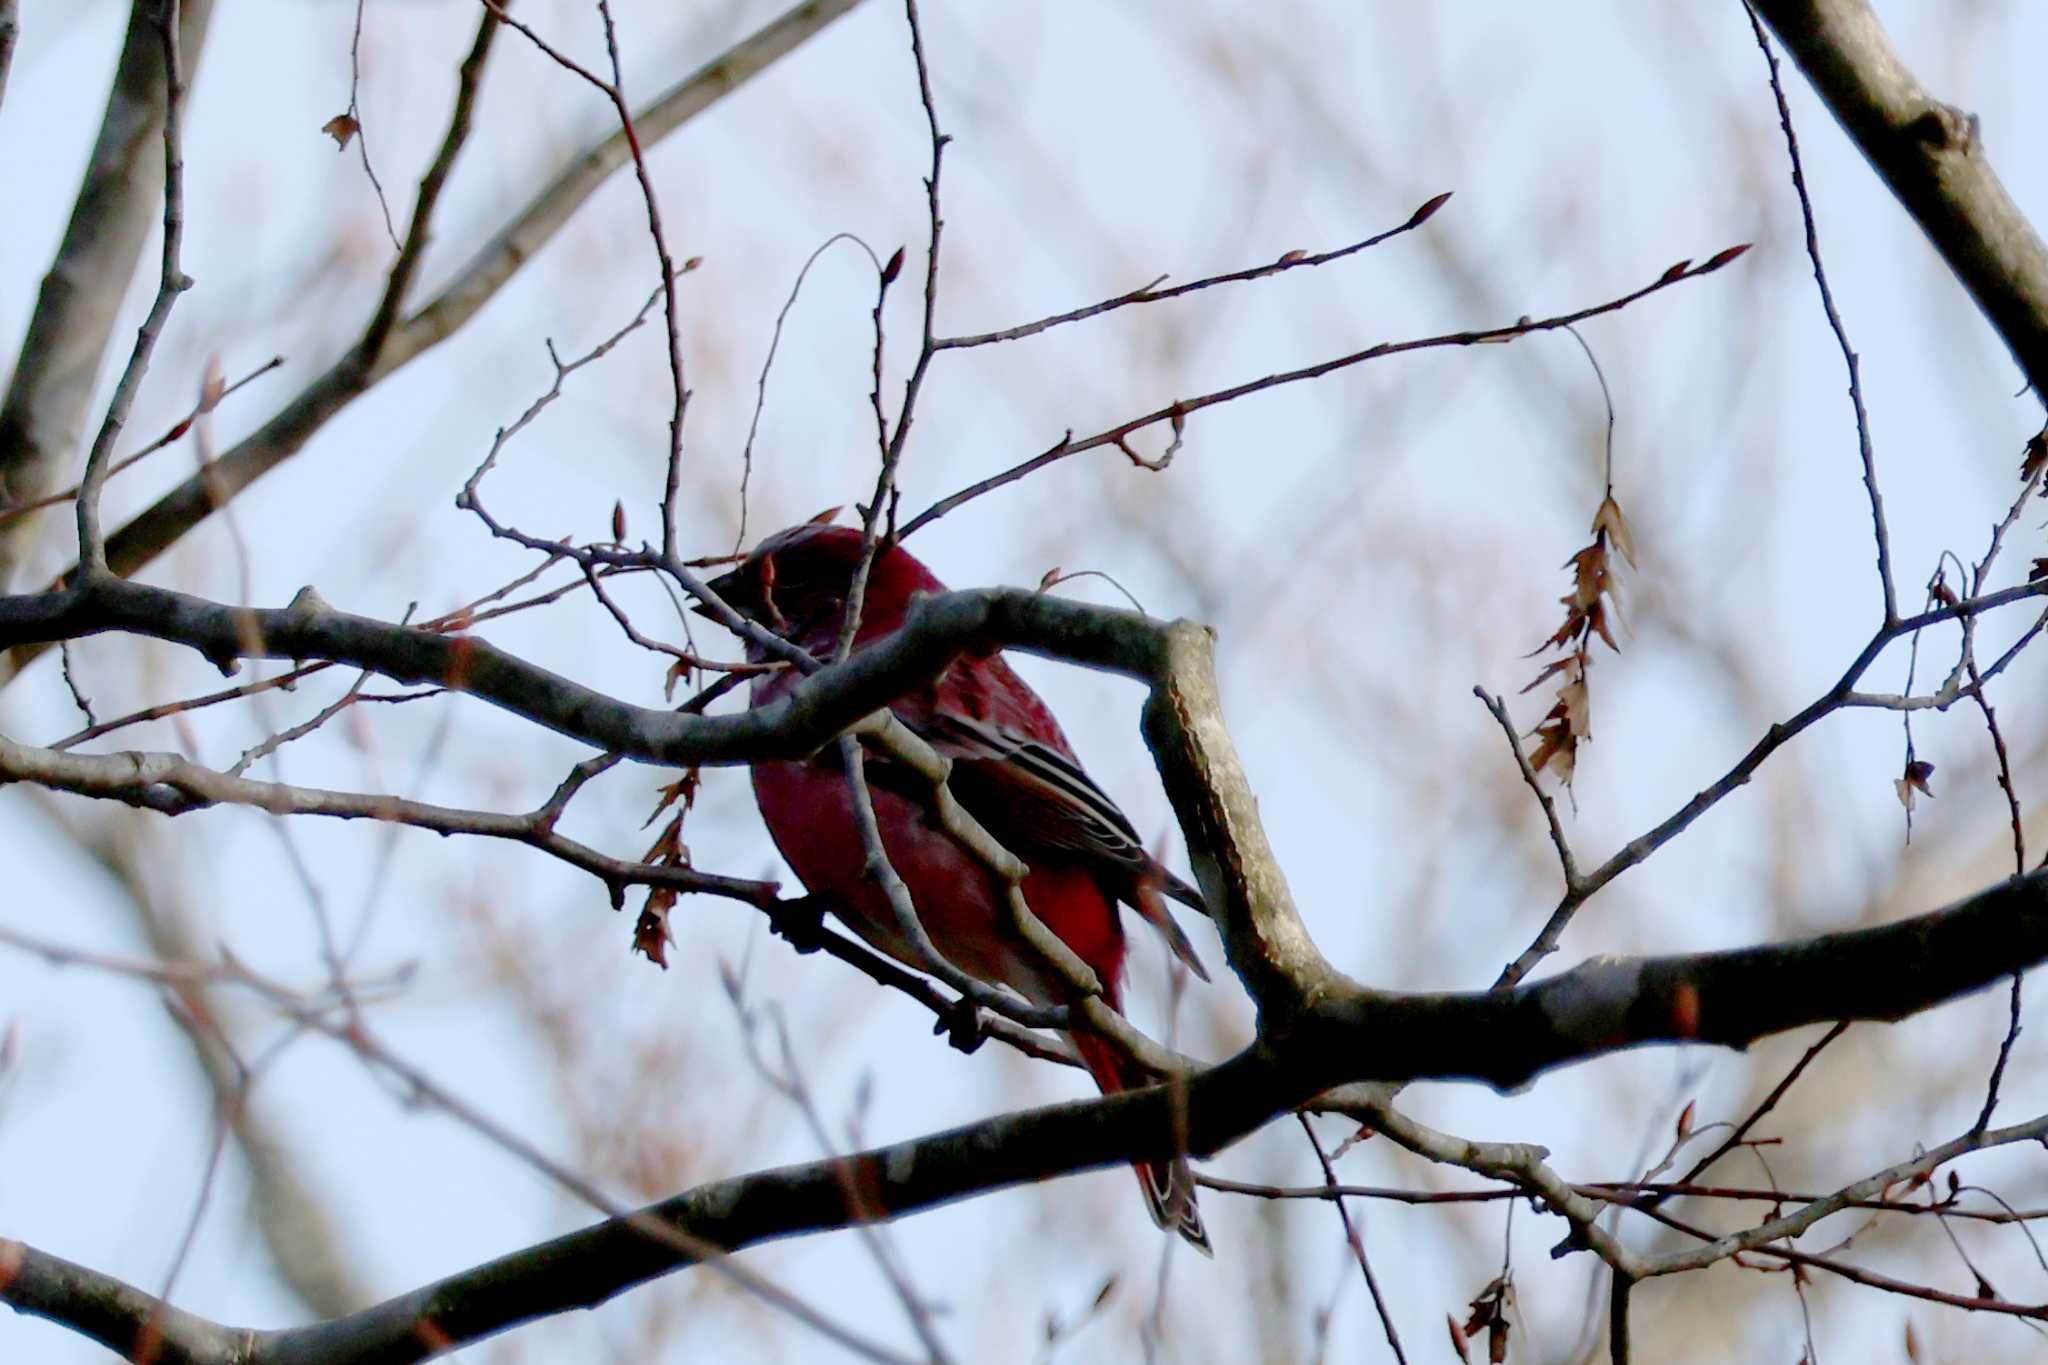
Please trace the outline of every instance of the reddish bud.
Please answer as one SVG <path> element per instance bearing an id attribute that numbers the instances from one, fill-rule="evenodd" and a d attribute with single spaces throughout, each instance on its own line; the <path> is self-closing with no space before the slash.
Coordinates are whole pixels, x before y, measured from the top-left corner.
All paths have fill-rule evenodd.
<path id="1" fill-rule="evenodd" d="M 1753 244 L 1746 243 L 1723 249 L 1711 257 L 1698 268 L 1697 274 L 1704 274 L 1718 269 L 1730 263 L 1750 250 Z"/>
<path id="2" fill-rule="evenodd" d="M 1446 191 L 1437 195 L 1426 201 L 1419 207 L 1404 226 L 1410 229 L 1420 226 L 1437 213 L 1451 198 L 1453 192 Z"/>

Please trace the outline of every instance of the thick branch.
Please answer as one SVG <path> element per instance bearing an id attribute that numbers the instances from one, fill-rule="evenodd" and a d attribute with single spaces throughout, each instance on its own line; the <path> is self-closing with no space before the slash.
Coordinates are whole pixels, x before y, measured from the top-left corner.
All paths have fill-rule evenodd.
<path id="1" fill-rule="evenodd" d="M 2048 873 L 2036 873 L 1903 923 L 1783 945 L 1683 957 L 1595 961 L 1558 977 L 1505 992 L 1399 997 L 1354 991 L 1318 1004 L 1291 1037 L 1268 1039 L 1183 1083 L 1021 1112 L 883 1148 L 704 1185 L 627 1219 L 615 1219 L 502 1258 L 352 1316 L 284 1332 L 240 1334 L 171 1313 L 165 1331 L 192 1345 L 184 1360 L 304 1365 L 414 1362 L 536 1317 L 602 1302 L 628 1287 L 695 1262 L 684 1246 L 740 1247 L 849 1223 L 848 1188 L 860 1191 L 860 1216 L 892 1218 L 988 1190 L 1182 1149 L 1208 1155 L 1340 1083 L 1471 1077 L 1510 1087 L 1549 1069 L 1646 1043 L 1697 1040 L 1739 1046 L 1768 1033 L 1830 1018 L 1896 1019 L 1990 983 L 2048 954 Z M 79 1327 L 121 1350 L 148 1304 L 136 1291 L 13 1243 L 1 1243 L 0 1300 Z M 1538 1149 L 1468 1144 L 1445 1157 L 1516 1181 L 1545 1179 Z M 1558 1181 L 1546 1195 L 1583 1220 L 1572 1190 Z M 1439 1141 L 1417 1126 L 1401 1138 L 1433 1153 Z M 649 1217 L 682 1236 L 656 1239 L 644 1229 Z"/>
<path id="2" fill-rule="evenodd" d="M 1986 986 L 2048 958 L 2048 871 L 1994 886 L 1943 909 L 1884 926 L 1725 952 L 1650 958 L 1597 958 L 1552 978 L 1490 995 L 1405 995 L 1356 990 L 1318 1003 L 1302 1030 L 1313 1040 L 1297 1050 L 1273 1039 L 1283 1054 L 1303 1053 L 1305 1065 L 1332 1049 L 1385 1048 L 1399 1056 L 1347 1060 L 1345 1080 L 1404 1081 L 1426 1077 L 1475 1079 L 1508 1090 L 1556 1067 L 1605 1053 L 1652 1043 L 1701 1042 L 1741 1048 L 1762 1037 L 1810 1024 L 1843 1020 L 1895 1021 Z M 1502 1002 L 1497 1012 L 1475 1003 L 1487 997 Z"/>
<path id="3" fill-rule="evenodd" d="M 249 1335 L 162 1304 L 155 1297 L 117 1279 L 15 1241 L 0 1239 L 0 1300 L 19 1311 L 60 1323 L 103 1345 L 127 1360 L 139 1359 L 146 1345 L 155 1345 L 150 1357 L 159 1365 L 223 1365 L 241 1358 L 236 1354 Z"/>
<path id="4" fill-rule="evenodd" d="M 807 756 L 936 676 L 962 654 L 1017 648 L 1126 674 L 1153 685 L 1146 729 L 1236 967 L 1264 1011 L 1350 997 L 1356 988 L 1322 961 L 1303 927 L 1256 821 L 1255 805 L 1224 730 L 1202 628 L 1017 590 L 956 591 L 920 600 L 903 630 L 846 660 L 809 676 L 780 701 L 745 713 L 705 716 L 631 705 L 468 637 L 335 612 L 308 589 L 284 609 L 241 609 L 161 588 L 96 576 L 63 592 L 0 598 L 0 648 L 116 630 L 186 644 L 225 667 L 242 658 L 337 661 L 409 683 L 429 682 L 469 694 L 607 752 L 669 766 L 724 765 Z M 2048 594 L 2046 579 L 1922 613 L 1892 628 L 1902 632 Z M 1883 647 L 1874 639 L 1850 677 Z"/>
<path id="5" fill-rule="evenodd" d="M 1193 866 L 1224 939 L 1231 966 L 1260 1008 L 1262 1031 L 1276 1023 L 1275 1017 L 1347 981 L 1324 959 L 1300 917 L 1279 864 L 1262 830 L 1256 799 L 1224 723 L 1213 665 L 1213 632 L 1185 620 L 1165 627 L 1155 685 L 1144 714 L 1145 733 L 1186 837 Z"/>
<path id="6" fill-rule="evenodd" d="M 2048 250 L 1990 167 L 1975 117 L 1933 99 L 1901 60 L 1867 0 L 1753 0 L 1833 113 L 1956 274 L 2006 344 L 2037 395 L 2048 396 Z"/>
<path id="7" fill-rule="evenodd" d="M 160 588 L 96 576 L 60 593 L 0 598 L 0 648 L 119 630 L 187 644 L 223 667 L 244 658 L 336 660 L 408 683 L 431 682 L 475 696 L 604 751 L 673 767 L 807 756 L 937 675 L 963 653 L 1016 647 L 1127 674 L 1155 687 L 1147 730 L 1161 755 L 1168 786 L 1240 971 L 1264 1009 L 1320 995 L 1336 977 L 1312 945 L 1256 819 L 1255 802 L 1224 727 L 1209 658 L 1210 636 L 1201 628 L 1016 590 L 956 592 L 924 599 L 894 636 L 806 679 L 774 705 L 736 714 L 704 716 L 630 705 L 468 637 L 397 625 L 335 611 L 308 590 L 283 609 L 243 609 Z"/>
<path id="8" fill-rule="evenodd" d="M 163 185 L 161 131 L 167 100 L 164 46 L 156 24 L 158 0 L 135 0 L 105 113 L 63 241 L 44 280 L 0 412 L 0 509 L 35 500 L 61 483 L 81 450 L 84 421 L 114 323 L 154 217 Z M 187 71 L 195 66 L 211 14 L 212 0 L 187 0 L 180 8 L 179 44 Z M 11 584 L 25 545 L 28 522 L 0 527 L 0 590 Z"/>
<path id="9" fill-rule="evenodd" d="M 1165 624 L 1142 616 L 1018 590 L 957 591 L 923 601 L 905 630 L 798 685 L 784 701 L 740 714 L 703 716 L 632 705 L 506 653 L 474 636 L 457 636 L 335 611 L 308 589 L 285 608 L 245 609 L 162 588 L 96 577 L 67 591 L 0 598 L 0 649 L 107 632 L 129 633 L 185 644 L 227 670 L 239 659 L 333 660 L 407 683 L 429 682 L 466 693 L 607 752 L 668 766 L 740 764 L 767 758 L 806 757 L 916 686 L 929 682 L 964 651 L 1017 647 L 1149 680 L 1159 671 Z"/>
<path id="10" fill-rule="evenodd" d="M 18 9 L 18 0 L 0 0 L 0 103 L 4 103 L 5 88 L 13 54 L 19 34 Z"/>

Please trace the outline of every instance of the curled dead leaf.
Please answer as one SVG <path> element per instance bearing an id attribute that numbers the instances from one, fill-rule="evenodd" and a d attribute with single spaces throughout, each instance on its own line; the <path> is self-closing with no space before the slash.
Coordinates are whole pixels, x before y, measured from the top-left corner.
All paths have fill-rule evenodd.
<path id="1" fill-rule="evenodd" d="M 344 150 L 360 131 L 360 125 L 357 119 L 351 114 L 345 112 L 332 118 L 323 124 L 320 131 L 330 137 L 336 142 L 338 151 Z"/>
<path id="2" fill-rule="evenodd" d="M 1576 740 L 1590 740 L 1590 710 L 1587 688 L 1583 678 L 1575 678 L 1561 687 L 1558 693 L 1558 708 L 1562 713 L 1570 732 Z"/>
<path id="3" fill-rule="evenodd" d="M 1908 763 L 1901 777 L 1895 780 L 1895 791 L 1904 809 L 1909 812 L 1913 810 L 1916 794 L 1922 794 L 1932 799 L 1935 794 L 1931 791 L 1930 778 L 1935 769 L 1932 763 L 1922 760 L 1915 760 Z"/>
<path id="4" fill-rule="evenodd" d="M 656 887 L 650 890 L 647 902 L 636 922 L 631 950 L 639 953 L 664 970 L 668 968 L 667 947 L 675 941 L 669 928 L 668 918 L 678 896 L 672 889 Z"/>
<path id="5" fill-rule="evenodd" d="M 2019 477 L 2023 483 L 2029 482 L 2048 468 L 2048 425 L 2028 440 L 2024 448 Z"/>
<path id="6" fill-rule="evenodd" d="M 1596 536 L 1605 535 L 1621 553 L 1624 559 L 1632 569 L 1637 566 L 1632 532 L 1617 502 L 1610 492 L 1603 500 L 1596 512 L 1591 528 Z"/>

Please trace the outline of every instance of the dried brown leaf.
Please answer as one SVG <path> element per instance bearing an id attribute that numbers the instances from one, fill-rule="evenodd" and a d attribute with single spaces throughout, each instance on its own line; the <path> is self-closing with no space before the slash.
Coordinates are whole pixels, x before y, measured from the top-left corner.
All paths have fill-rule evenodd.
<path id="1" fill-rule="evenodd" d="M 1617 502 L 1610 493 L 1601 503 L 1593 520 L 1592 529 L 1596 535 L 1605 534 L 1612 542 L 1632 569 L 1636 567 L 1635 549 L 1631 530 Z"/>
<path id="2" fill-rule="evenodd" d="M 650 891 L 647 902 L 636 922 L 631 948 L 664 970 L 668 969 L 667 947 L 675 941 L 669 927 L 669 914 L 676 902 L 676 893 L 670 888 L 655 888 Z"/>
<path id="3" fill-rule="evenodd" d="M 2030 481 L 2048 467 L 2048 426 L 2044 426 L 2043 430 L 2029 439 L 2025 446 L 2020 471 L 2020 478 L 2023 484 Z"/>
<path id="4" fill-rule="evenodd" d="M 1563 781 L 1569 782 L 1576 740 L 1568 723 L 1554 709 L 1550 717 L 1533 732 L 1539 742 L 1529 757 L 1531 769 L 1539 773 L 1554 765 Z"/>
<path id="5" fill-rule="evenodd" d="M 1590 711 L 1587 687 L 1583 678 L 1575 678 L 1562 686 L 1558 693 L 1558 708 L 1575 740 L 1590 739 Z"/>
<path id="6" fill-rule="evenodd" d="M 1914 789 L 1931 798 L 1934 796 L 1928 781 L 1935 770 L 1935 765 L 1928 761 L 1916 759 L 1906 765 L 1902 780 L 1908 783 Z"/>
<path id="7" fill-rule="evenodd" d="M 1604 546 L 1597 541 L 1575 554 L 1568 563 L 1574 570 L 1574 591 L 1568 601 L 1578 608 L 1591 608 L 1606 589 L 1608 577 L 1608 568 Z"/>
<path id="8" fill-rule="evenodd" d="M 1619 653 L 1619 646 L 1609 627 L 1607 618 L 1608 614 L 1603 603 L 1596 602 L 1588 611 L 1588 619 L 1591 627 L 1614 652 Z"/>
<path id="9" fill-rule="evenodd" d="M 1551 677 L 1571 667 L 1573 660 L 1571 655 L 1548 664 L 1528 685 L 1521 689 L 1522 695 L 1532 691 Z"/>
<path id="10" fill-rule="evenodd" d="M 646 861 L 653 862 L 675 861 L 661 856 L 667 841 L 673 840 L 673 851 L 683 852 L 682 864 L 687 866 L 687 854 L 680 844 L 682 817 L 693 807 L 700 783 L 700 773 L 696 767 L 685 770 L 674 782 L 658 787 L 659 803 L 641 827 L 646 828 L 678 802 L 682 803 L 683 809 L 647 856 Z"/>
<path id="11" fill-rule="evenodd" d="M 344 150 L 360 131 L 360 125 L 357 119 L 349 113 L 343 112 L 323 124 L 320 131 L 329 136 L 336 142 L 338 151 Z"/>

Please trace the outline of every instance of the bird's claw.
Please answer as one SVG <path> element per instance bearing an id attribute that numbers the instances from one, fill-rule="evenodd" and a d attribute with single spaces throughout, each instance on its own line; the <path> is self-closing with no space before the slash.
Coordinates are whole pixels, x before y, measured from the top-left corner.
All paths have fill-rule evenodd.
<path id="1" fill-rule="evenodd" d="M 971 1053 L 977 1050 L 986 1039 L 981 1012 L 971 999 L 962 997 L 935 1021 L 933 1032 L 946 1036 L 950 1045 L 963 1053 Z"/>
<path id="2" fill-rule="evenodd" d="M 816 953 L 823 945 L 824 906 L 814 897 L 807 896 L 778 902 L 769 912 L 771 931 L 787 940 L 798 954 Z"/>

